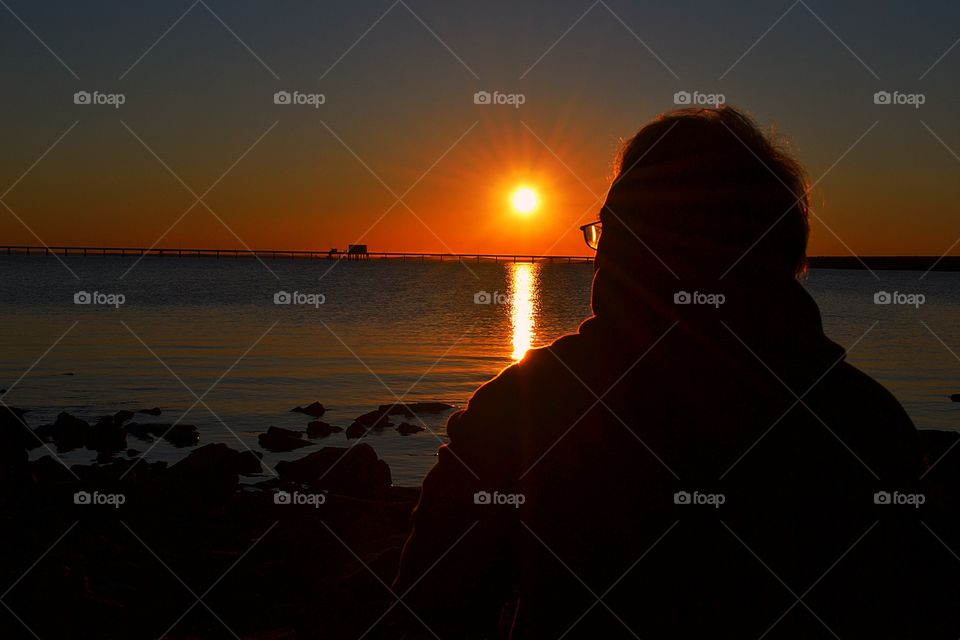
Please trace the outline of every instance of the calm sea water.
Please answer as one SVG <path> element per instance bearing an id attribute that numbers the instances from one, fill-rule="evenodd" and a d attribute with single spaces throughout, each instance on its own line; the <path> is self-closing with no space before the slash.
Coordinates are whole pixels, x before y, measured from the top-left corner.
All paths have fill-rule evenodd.
<path id="1" fill-rule="evenodd" d="M 366 261 L 334 263 L 323 261 L 147 258 L 135 265 L 134 258 L 66 258 L 77 279 L 53 257 L 0 256 L 0 346 L 0 388 L 7 388 L 6 404 L 32 410 L 28 417 L 33 426 L 52 421 L 61 410 L 89 420 L 123 409 L 163 408 L 161 417 L 137 416 L 140 422 L 181 422 L 198 426 L 202 441 L 259 449 L 255 438 L 270 425 L 302 429 L 308 420 L 287 410 L 317 399 L 329 408 L 323 420 L 346 427 L 354 417 L 390 401 L 440 400 L 462 407 L 474 389 L 531 348 L 574 330 L 588 314 L 591 264 L 475 264 Z M 947 398 L 960 390 L 960 274 L 907 272 L 870 272 L 814 270 L 805 283 L 821 306 L 828 335 L 847 347 L 857 341 L 849 359 L 889 387 L 920 428 L 960 429 L 960 406 Z M 389 429 L 365 437 L 391 465 L 396 484 L 417 485 L 433 463 L 435 449 L 445 437 L 444 416 L 424 417 L 430 430 L 404 437 Z M 924 294 L 922 306 L 873 304 L 875 292 Z M 78 290 L 105 296 L 123 294 L 123 305 L 73 303 Z M 150 458 L 175 461 L 189 452 L 161 442 L 150 451 Z M 273 298 L 279 290 L 297 294 L 302 304 L 277 305 Z M 75 451 L 61 455 L 68 463 L 92 461 L 91 452 Z M 318 446 L 346 446 L 344 434 L 317 440 Z M 266 454 L 267 463 L 302 456 L 310 448 L 287 454 Z M 486 293 L 491 304 L 475 304 L 475 296 Z M 144 451 L 149 445 L 131 438 L 130 446 Z"/>

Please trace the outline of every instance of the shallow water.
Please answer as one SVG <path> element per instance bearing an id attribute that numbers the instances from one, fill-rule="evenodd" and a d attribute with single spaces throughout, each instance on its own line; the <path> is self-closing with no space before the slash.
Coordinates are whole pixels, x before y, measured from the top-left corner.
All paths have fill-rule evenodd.
<path id="1" fill-rule="evenodd" d="M 53 257 L 0 256 L 0 300 L 5 310 L 0 322 L 0 388 L 10 389 L 3 402 L 31 410 L 30 425 L 44 424 L 64 410 L 89 420 L 121 409 L 164 408 L 161 417 L 137 416 L 137 421 L 172 422 L 186 412 L 182 422 L 198 426 L 202 442 L 220 442 L 257 449 L 256 436 L 271 425 L 302 429 L 307 420 L 287 409 L 319 399 L 329 409 L 323 420 L 345 427 L 358 415 L 400 397 L 407 401 L 438 400 L 462 406 L 474 389 L 533 346 L 539 346 L 575 329 L 588 313 L 591 264 L 477 264 L 368 261 L 333 263 L 329 261 L 165 258 L 66 258 L 77 279 Z M 946 398 L 960 388 L 960 340 L 960 274 L 905 272 L 870 272 L 814 270 L 805 283 L 822 307 L 827 334 L 845 346 L 856 344 L 849 359 L 888 386 L 920 428 L 960 428 L 960 406 Z M 389 428 L 366 438 L 390 464 L 397 484 L 416 485 L 433 463 L 436 446 L 445 438 L 444 416 L 422 416 L 430 430 L 404 437 Z M 922 293 L 926 299 L 920 306 L 874 304 L 875 292 Z M 124 295 L 121 306 L 74 304 L 77 291 Z M 302 294 L 323 294 L 323 304 L 273 304 L 278 290 Z M 150 458 L 173 461 L 188 453 L 159 442 L 150 452 Z M 68 462 L 90 461 L 89 451 L 62 454 Z M 304 455 L 305 449 L 288 454 L 267 454 L 267 462 Z M 316 441 L 322 445 L 345 445 L 344 434 Z M 129 445 L 143 452 L 151 445 L 131 438 Z M 475 295 L 489 294 L 490 304 L 475 304 Z"/>

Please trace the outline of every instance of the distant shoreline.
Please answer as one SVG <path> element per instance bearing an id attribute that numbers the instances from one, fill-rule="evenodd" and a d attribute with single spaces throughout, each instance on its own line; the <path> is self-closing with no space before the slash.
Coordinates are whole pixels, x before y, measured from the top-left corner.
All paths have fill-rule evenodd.
<path id="1" fill-rule="evenodd" d="M 960 257 L 956 256 L 850 256 L 817 256 L 808 258 L 810 268 L 822 269 L 875 270 L 924 271 L 944 271 L 953 272 L 960 271 Z"/>
<path id="2" fill-rule="evenodd" d="M 424 252 L 387 252 L 371 251 L 360 253 L 333 250 L 327 251 L 276 249 L 265 250 L 197 248 L 54 246 L 0 245 L 0 256 L 11 255 L 82 257 L 128 257 L 237 259 L 242 258 L 271 259 L 354 260 L 374 260 L 458 262 L 492 262 L 591 263 L 594 256 L 574 255 L 549 255 L 474 253 L 467 254 Z M 924 271 L 960 272 L 960 256 L 811 256 L 808 261 L 811 269 Z"/>

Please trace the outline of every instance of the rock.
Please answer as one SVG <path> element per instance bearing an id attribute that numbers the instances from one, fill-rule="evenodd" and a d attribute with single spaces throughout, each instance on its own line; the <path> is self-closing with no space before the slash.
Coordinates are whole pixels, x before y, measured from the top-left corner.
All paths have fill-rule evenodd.
<path id="1" fill-rule="evenodd" d="M 162 410 L 158 407 L 154 407 L 149 409 L 142 409 L 137 411 L 137 413 L 149 415 L 154 416 L 158 416 L 162 414 Z"/>
<path id="2" fill-rule="evenodd" d="M 85 445 L 87 449 L 94 450 L 100 453 L 114 453 L 126 448 L 126 432 L 116 422 L 114 417 L 108 417 L 101 420 L 89 429 Z"/>
<path id="3" fill-rule="evenodd" d="M 99 451 L 94 459 L 96 463 L 101 465 L 111 463 L 117 461 L 117 456 L 116 451 L 110 450 L 103 451 Z"/>
<path id="4" fill-rule="evenodd" d="M 378 411 L 387 415 L 401 415 L 407 417 L 413 417 L 413 412 L 406 404 L 400 403 L 393 404 L 379 405 Z"/>
<path id="5" fill-rule="evenodd" d="M 307 426 L 307 433 L 308 437 L 312 438 L 329 436 L 333 433 L 343 432 L 343 428 L 321 421 L 312 421 Z"/>
<path id="6" fill-rule="evenodd" d="M 354 422 L 363 425 L 368 428 L 382 428 L 390 425 L 389 418 L 390 414 L 377 409 L 378 410 L 370 411 L 355 418 Z"/>
<path id="7" fill-rule="evenodd" d="M 243 463 L 240 458 L 241 454 L 222 443 L 211 443 L 195 449 L 184 459 L 170 467 L 163 475 L 165 479 L 173 484 L 178 489 L 207 501 L 216 501 L 223 500 L 234 492 L 239 482 L 238 476 Z"/>
<path id="8" fill-rule="evenodd" d="M 416 413 L 441 413 L 455 408 L 454 405 L 441 402 L 419 402 L 408 405 L 409 408 Z"/>
<path id="9" fill-rule="evenodd" d="M 153 439 L 153 430 L 158 425 L 145 424 L 134 422 L 126 424 L 124 428 L 128 435 L 131 435 L 139 439 L 148 441 Z"/>
<path id="10" fill-rule="evenodd" d="M 38 436 L 47 441 L 51 441 L 55 443 L 59 451 L 67 451 L 83 447 L 88 440 L 91 428 L 88 423 L 65 412 L 60 412 L 53 425 L 42 425 L 35 430 Z"/>
<path id="11" fill-rule="evenodd" d="M 294 412 L 303 413 L 312 417 L 319 418 L 325 413 L 325 407 L 320 403 L 314 400 L 314 402 L 305 407 L 298 406 L 290 410 L 290 412 Z"/>
<path id="12" fill-rule="evenodd" d="M 238 453 L 238 472 L 242 475 L 253 475 L 261 473 L 263 469 L 261 461 L 263 453 L 246 450 Z"/>
<path id="13" fill-rule="evenodd" d="M 960 393 L 956 394 L 952 394 L 950 397 L 951 401 L 956 402 L 960 402 Z"/>
<path id="14" fill-rule="evenodd" d="M 419 432 L 425 430 L 425 428 L 419 425 L 416 425 L 405 422 L 403 422 L 395 429 L 402 435 L 408 435 Z"/>
<path id="15" fill-rule="evenodd" d="M 126 450 L 126 455 L 131 458 L 136 457 L 141 454 L 140 453 L 137 449 L 130 448 Z"/>
<path id="16" fill-rule="evenodd" d="M 176 447 L 183 447 L 196 445 L 199 441 L 199 434 L 196 426 L 178 423 L 173 425 L 151 425 L 154 427 L 159 427 L 159 430 L 154 430 L 154 434 L 162 437 Z"/>
<path id="17" fill-rule="evenodd" d="M 357 422 L 353 422 L 346 430 L 346 435 L 347 439 L 356 439 L 364 436 L 367 432 L 367 428 L 364 424 Z"/>
<path id="18" fill-rule="evenodd" d="M 272 426 L 268 428 L 267 432 L 258 436 L 258 441 L 260 446 L 265 449 L 274 452 L 279 452 L 290 451 L 301 447 L 310 445 L 311 443 L 303 439 L 303 432 L 297 431 Z"/>
<path id="19" fill-rule="evenodd" d="M 30 450 L 42 445 L 37 436 L 32 434 L 24 416 L 25 410 L 12 407 L 0 406 L 0 450 L 5 449 Z"/>
<path id="20" fill-rule="evenodd" d="M 373 448 L 364 442 L 350 447 L 325 447 L 298 460 L 290 462 L 282 461 L 277 463 L 276 470 L 281 480 L 305 485 L 315 490 L 325 489 L 337 493 L 348 495 L 365 495 L 389 489 L 391 482 L 391 474 L 388 464 L 378 458 Z"/>
<path id="21" fill-rule="evenodd" d="M 40 485 L 56 485 L 71 484 L 75 479 L 72 473 L 59 461 L 49 455 L 45 455 L 29 463 L 29 470 L 34 482 Z"/>
<path id="22" fill-rule="evenodd" d="M 114 414 L 113 419 L 114 423 L 119 426 L 126 422 L 134 416 L 134 412 L 126 410 L 120 410 Z"/>

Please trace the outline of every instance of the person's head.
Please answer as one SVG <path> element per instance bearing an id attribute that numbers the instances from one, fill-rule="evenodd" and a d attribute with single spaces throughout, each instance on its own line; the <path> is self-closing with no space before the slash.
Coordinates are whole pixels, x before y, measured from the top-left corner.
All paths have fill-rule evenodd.
<path id="1" fill-rule="evenodd" d="M 721 291 L 738 289 L 741 295 L 731 296 L 724 312 L 749 312 L 751 291 L 770 297 L 793 288 L 798 277 L 805 272 L 808 234 L 808 184 L 800 164 L 771 136 L 765 135 L 749 117 L 731 106 L 714 109 L 685 109 L 664 114 L 645 126 L 623 145 L 617 160 L 615 175 L 600 215 L 602 230 L 598 244 L 592 302 L 594 312 L 624 326 L 633 326 L 638 308 L 668 318 L 694 310 L 674 304 L 673 296 L 680 291 Z"/>
<path id="2" fill-rule="evenodd" d="M 805 272 L 808 231 L 808 187 L 803 169 L 773 137 L 764 134 L 748 116 L 731 106 L 714 109 L 685 109 L 664 114 L 642 128 L 623 145 L 617 162 L 614 179 L 601 213 L 602 233 L 598 250 L 598 265 L 628 270 L 645 269 L 644 277 L 665 277 L 675 280 L 712 281 L 735 276 L 738 280 L 795 278 Z"/>

